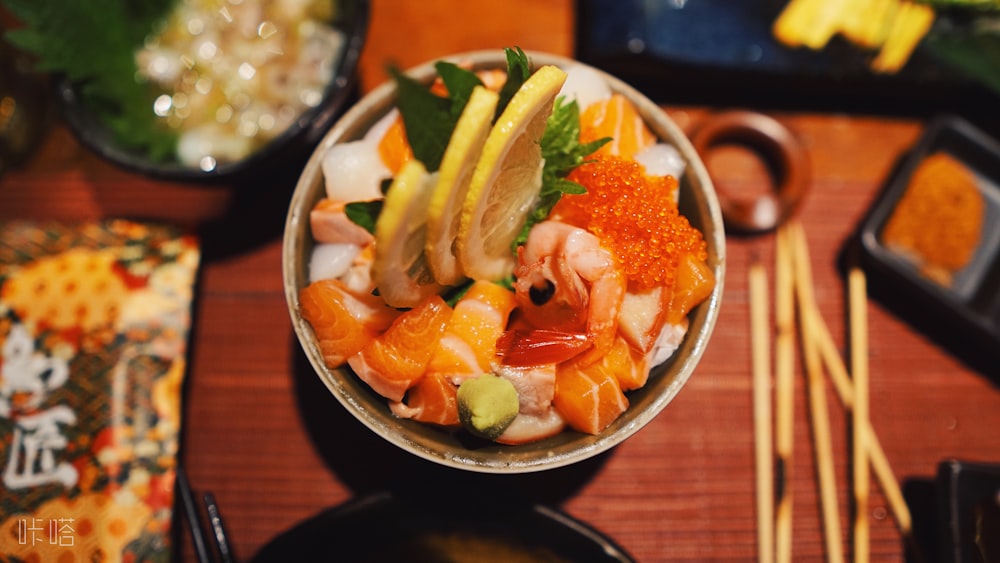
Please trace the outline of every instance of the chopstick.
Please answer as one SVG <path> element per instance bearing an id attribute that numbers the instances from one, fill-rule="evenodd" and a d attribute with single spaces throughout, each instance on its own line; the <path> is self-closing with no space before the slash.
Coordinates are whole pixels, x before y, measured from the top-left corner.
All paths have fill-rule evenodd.
<path id="1" fill-rule="evenodd" d="M 886 498 L 901 535 L 908 540 L 912 539 L 912 517 L 897 480 L 878 437 L 868 419 L 863 426 L 869 461 L 876 480 Z M 855 400 L 854 386 L 848 374 L 845 364 L 827 327 L 820 318 L 815 335 L 818 342 L 822 358 L 842 404 L 847 408 L 853 409 Z"/>
<path id="2" fill-rule="evenodd" d="M 813 436 L 825 541 L 828 560 L 841 562 L 844 558 L 838 510 L 832 443 L 823 372 L 827 373 L 841 404 L 852 411 L 853 500 L 855 511 L 852 526 L 854 560 L 867 563 L 870 556 L 870 534 L 867 514 L 871 473 L 882 490 L 902 538 L 919 555 L 912 533 L 912 517 L 897 480 L 869 418 L 869 391 L 867 295 L 864 273 L 857 265 L 852 265 L 848 277 L 848 291 L 851 362 L 851 375 L 821 314 L 814 295 L 808 245 L 802 225 L 795 220 L 777 228 L 775 259 L 775 434 L 774 447 L 776 459 L 774 481 L 776 505 L 774 524 L 774 560 L 783 563 L 791 560 L 792 532 L 792 500 L 789 488 L 791 468 L 794 378 L 794 325 L 797 300 Z M 759 288 L 766 285 L 766 273 L 755 260 L 750 267 L 750 291 L 755 422 L 759 519 L 767 515 L 768 506 L 762 500 L 770 486 L 761 479 L 769 473 L 762 463 L 771 442 L 762 427 L 766 420 L 762 415 L 770 405 L 757 394 L 766 387 L 767 357 L 766 323 L 767 295 Z M 758 532 L 760 561 L 770 561 L 770 521 L 761 519 Z"/>
<path id="3" fill-rule="evenodd" d="M 213 493 L 207 491 L 203 497 L 206 509 L 209 519 L 209 524 L 213 534 L 218 553 L 222 563 L 232 563 L 234 559 L 228 539 L 228 535 L 216 500 Z"/>
<path id="4" fill-rule="evenodd" d="M 852 266 L 848 276 L 851 362 L 854 386 L 853 417 L 853 475 L 855 508 L 853 533 L 854 547 L 854 560 L 859 563 L 866 563 L 869 559 L 870 542 L 867 516 L 869 489 L 868 439 L 869 419 L 869 404 L 868 341 L 866 285 L 865 274 L 856 266 Z"/>
<path id="5" fill-rule="evenodd" d="M 826 389 L 823 378 L 821 360 L 813 334 L 817 315 L 811 305 L 814 301 L 812 276 L 808 246 L 802 226 L 795 220 L 789 227 L 793 241 L 795 273 L 794 285 L 799 304 L 799 313 L 801 325 L 803 358 L 805 363 L 809 410 L 813 435 L 817 474 L 819 483 L 824 535 L 828 561 L 838 563 L 844 560 L 836 487 L 836 479 L 829 416 L 826 400 Z"/>
<path id="6" fill-rule="evenodd" d="M 778 229 L 776 237 L 775 268 L 775 308 L 776 326 L 775 349 L 775 448 L 777 456 L 775 484 L 776 490 L 775 561 L 779 563 L 791 562 L 792 542 L 792 497 L 790 485 L 792 468 L 794 397 L 794 299 L 793 256 L 787 228 L 783 226 Z"/>
<path id="7" fill-rule="evenodd" d="M 204 532 L 202 516 L 196 501 L 195 496 L 183 467 L 177 467 L 175 480 L 176 490 L 183 507 L 184 516 L 187 521 L 196 557 L 199 563 L 215 563 L 215 558 L 210 554 Z M 214 495 L 210 492 L 206 492 L 203 497 L 216 553 L 219 557 L 222 563 L 232 563 L 235 558 L 232 551 L 222 517 Z"/>
<path id="8" fill-rule="evenodd" d="M 177 467 L 175 481 L 178 494 L 182 503 L 185 516 L 188 522 L 193 547 L 198 563 L 214 563 L 209 553 L 204 535 L 200 514 L 190 485 L 183 467 Z"/>
<path id="9" fill-rule="evenodd" d="M 768 312 L 767 277 L 764 266 L 754 259 L 750 267 L 749 274 L 749 292 L 753 377 L 753 413 L 755 440 L 758 534 L 758 561 L 770 563 L 774 561 L 774 471 L 771 404 L 770 351 Z"/>
<path id="10" fill-rule="evenodd" d="M 915 545 L 912 530 L 912 516 L 884 450 L 867 414 L 859 425 L 853 429 L 863 434 L 862 440 L 867 456 L 860 456 L 867 459 L 876 480 L 885 497 L 898 529 L 905 542 L 911 546 Z M 811 329 L 810 336 L 817 346 L 824 366 L 834 389 L 844 407 L 851 409 L 854 413 L 856 398 L 855 382 L 849 375 L 844 360 L 814 300 L 805 304 L 810 317 L 815 321 L 810 323 Z M 864 341 L 854 345 L 855 350 L 865 349 L 863 357 L 865 361 L 862 377 L 867 381 L 868 372 L 867 361 L 867 327 L 861 328 L 860 324 L 867 325 L 859 320 L 851 327 L 852 335 L 864 334 Z M 855 298 L 860 304 L 865 293 L 859 287 L 854 287 Z M 858 269 L 855 275 L 855 285 L 859 282 L 862 270 Z M 867 400 L 867 382 L 863 391 L 866 396 L 861 400 Z M 858 311 L 853 316 L 858 319 Z"/>

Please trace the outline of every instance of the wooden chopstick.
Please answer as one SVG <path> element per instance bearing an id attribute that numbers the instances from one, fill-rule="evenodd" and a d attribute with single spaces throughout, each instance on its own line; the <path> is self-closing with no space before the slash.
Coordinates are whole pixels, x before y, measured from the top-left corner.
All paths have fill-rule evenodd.
<path id="1" fill-rule="evenodd" d="M 868 521 L 869 471 L 868 454 L 869 405 L 868 394 L 869 386 L 867 304 L 867 294 L 865 274 L 858 266 L 852 266 L 848 275 L 850 345 L 852 372 L 854 388 L 852 437 L 853 441 L 853 476 L 855 509 L 853 534 L 854 552 L 854 560 L 859 563 L 866 563 L 869 559 L 870 543 Z"/>
<path id="2" fill-rule="evenodd" d="M 867 299 L 865 277 L 860 267 L 852 267 L 848 277 L 852 375 L 851 376 L 814 299 L 808 244 L 801 224 L 794 220 L 778 228 L 776 235 L 775 270 L 775 442 L 776 464 L 775 468 L 776 510 L 774 537 L 775 561 L 783 563 L 791 560 L 792 533 L 792 500 L 789 488 L 791 468 L 794 379 L 794 329 L 796 296 L 801 326 L 803 358 L 806 367 L 811 420 L 813 428 L 827 556 L 830 561 L 843 561 L 831 439 L 824 381 L 821 375 L 825 370 L 843 406 L 852 410 L 853 420 L 853 461 L 855 514 L 853 524 L 854 556 L 857 561 L 868 562 L 870 555 L 870 535 L 867 513 L 871 471 L 884 494 L 901 535 L 908 545 L 914 546 L 911 515 L 903 494 L 869 418 Z M 758 423 L 758 411 L 767 405 L 757 397 L 758 383 L 766 372 L 766 355 L 759 347 L 766 347 L 766 328 L 759 328 L 761 306 L 766 310 L 766 292 L 762 300 L 757 285 L 766 285 L 766 276 L 758 264 L 751 264 L 751 326 L 754 333 L 754 404 L 755 428 Z M 761 521 L 759 559 L 768 561 L 769 524 Z M 768 445 L 765 437 L 763 444 L 757 429 L 758 494 L 767 487 L 759 479 L 767 470 L 761 469 L 760 458 Z M 766 511 L 758 498 L 758 512 Z"/>
<path id="3" fill-rule="evenodd" d="M 814 300 L 812 276 L 808 246 L 802 226 L 795 220 L 789 227 L 793 237 L 795 272 L 794 286 L 799 305 L 799 315 L 801 326 L 801 341 L 805 365 L 810 417 L 812 427 L 823 522 L 824 536 L 828 561 L 838 563 L 844 560 L 836 486 L 836 479 L 829 416 L 821 360 L 813 334 L 817 316 L 813 307 Z"/>
<path id="4" fill-rule="evenodd" d="M 865 431 L 868 457 L 876 480 L 886 498 L 895 521 L 902 536 L 907 539 L 912 538 L 912 517 L 898 482 L 878 437 L 868 419 L 865 425 Z M 814 335 L 817 340 L 823 361 L 841 401 L 845 408 L 853 409 L 855 397 L 853 384 L 849 376 L 843 359 L 825 323 L 819 316 Z"/>
<path id="5" fill-rule="evenodd" d="M 776 319 L 775 354 L 775 418 L 776 484 L 775 561 L 779 563 L 790 563 L 792 548 L 792 492 L 790 487 L 792 466 L 794 399 L 794 297 L 793 258 L 787 227 L 781 226 L 776 233 L 775 315 Z"/>
<path id="6" fill-rule="evenodd" d="M 755 446 L 758 535 L 758 560 L 762 563 L 772 563 L 774 559 L 774 481 L 771 392 L 770 328 L 768 314 L 767 276 L 763 265 L 755 260 L 750 267 L 748 276 L 751 332 L 753 411 Z"/>

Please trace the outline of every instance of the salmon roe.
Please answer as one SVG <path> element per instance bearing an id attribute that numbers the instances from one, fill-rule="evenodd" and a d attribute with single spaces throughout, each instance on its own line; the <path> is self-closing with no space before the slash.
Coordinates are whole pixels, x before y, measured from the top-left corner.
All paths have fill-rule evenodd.
<path id="1" fill-rule="evenodd" d="M 644 167 L 634 161 L 613 157 L 604 157 L 578 167 L 567 178 L 586 187 L 587 194 L 563 196 L 554 211 L 565 220 L 585 228 L 596 235 L 619 259 L 629 280 L 641 288 L 672 285 L 680 259 L 686 253 L 693 253 L 701 261 L 707 260 L 707 247 L 701 232 L 692 226 L 686 218 L 679 213 L 673 194 L 677 187 L 677 180 L 671 176 L 656 177 L 646 176 Z"/>

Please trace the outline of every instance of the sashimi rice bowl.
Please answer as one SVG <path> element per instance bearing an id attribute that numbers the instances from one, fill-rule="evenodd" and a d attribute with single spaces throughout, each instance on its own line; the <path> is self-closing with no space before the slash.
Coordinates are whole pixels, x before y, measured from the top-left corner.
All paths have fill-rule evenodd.
<path id="1" fill-rule="evenodd" d="M 458 54 L 404 72 L 390 68 L 391 80 L 364 97 L 334 125 L 312 155 L 296 187 L 287 218 L 284 245 L 285 292 L 296 333 L 313 368 L 337 400 L 367 427 L 407 452 L 451 467 L 491 473 L 526 472 L 568 465 L 610 449 L 646 425 L 679 393 L 699 362 L 715 324 L 722 293 L 725 259 L 724 234 L 718 202 L 704 166 L 682 132 L 658 106 L 624 83 L 599 70 L 570 59 L 512 48 Z"/>

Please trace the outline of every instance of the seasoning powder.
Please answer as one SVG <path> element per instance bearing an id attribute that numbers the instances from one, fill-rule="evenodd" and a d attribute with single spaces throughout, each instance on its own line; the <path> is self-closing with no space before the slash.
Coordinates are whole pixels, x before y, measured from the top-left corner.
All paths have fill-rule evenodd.
<path id="1" fill-rule="evenodd" d="M 947 153 L 939 152 L 926 157 L 915 170 L 905 192 L 883 230 L 882 237 L 885 246 L 911 260 L 925 276 L 947 287 L 951 285 L 954 275 L 970 262 L 980 241 L 985 205 L 983 197 L 977 186 L 976 177 L 967 167 Z"/>

